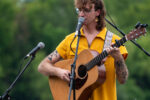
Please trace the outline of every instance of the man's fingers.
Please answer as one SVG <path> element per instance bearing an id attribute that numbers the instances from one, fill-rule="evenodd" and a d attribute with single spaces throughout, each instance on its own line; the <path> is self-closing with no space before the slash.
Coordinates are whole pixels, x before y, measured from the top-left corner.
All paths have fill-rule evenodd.
<path id="1" fill-rule="evenodd" d="M 70 78 L 68 75 L 66 77 L 65 75 L 65 79 L 68 83 L 70 80 Z"/>

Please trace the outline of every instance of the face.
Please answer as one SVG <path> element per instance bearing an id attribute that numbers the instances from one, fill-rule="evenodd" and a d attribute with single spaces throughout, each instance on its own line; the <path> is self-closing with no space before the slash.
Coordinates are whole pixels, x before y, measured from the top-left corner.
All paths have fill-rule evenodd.
<path id="1" fill-rule="evenodd" d="M 85 19 L 84 23 L 82 24 L 84 25 L 88 25 L 94 23 L 96 23 L 95 18 L 96 20 L 97 15 L 98 17 L 100 13 L 99 9 L 98 11 L 95 11 L 94 6 L 94 5 L 93 3 L 91 7 L 88 5 L 85 6 L 85 7 L 81 9 L 79 7 L 79 11 L 78 16 L 80 17 L 84 17 Z"/>

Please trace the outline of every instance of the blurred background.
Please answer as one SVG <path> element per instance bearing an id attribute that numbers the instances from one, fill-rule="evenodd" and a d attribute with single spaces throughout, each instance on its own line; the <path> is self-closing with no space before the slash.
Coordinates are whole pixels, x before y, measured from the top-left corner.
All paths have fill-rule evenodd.
<path id="1" fill-rule="evenodd" d="M 45 43 L 45 48 L 38 52 L 35 59 L 25 71 L 12 90 L 11 89 L 10 95 L 12 96 L 12 100 L 53 100 L 50 91 L 48 82 L 48 78 L 40 74 L 37 70 L 38 65 L 43 58 L 54 50 L 61 40 L 68 34 L 75 31 L 77 22 L 77 15 L 74 6 L 73 0 L 0 0 L 0 97 L 14 80 L 19 72 L 29 60 L 23 61 L 23 57 L 33 48 L 41 41 Z M 150 100 L 150 58 L 146 55 L 131 42 L 128 42 L 125 44 L 129 53 L 127 60 L 126 60 L 129 71 L 129 78 L 127 82 L 123 85 L 117 84 L 117 94 L 118 100 Z M 150 10 L 150 0 L 104 0 L 107 12 L 107 19 L 109 20 L 113 19 L 113 23 L 119 28 L 126 34 L 132 30 L 137 22 L 145 23 L 150 24 L 149 14 Z M 150 38 L 150 29 L 148 26 L 147 31 L 147 35 L 137 40 L 140 45 L 148 51 L 150 52 L 150 46 L 149 48 Z M 109 25 L 106 26 L 113 32 L 123 37 Z"/>

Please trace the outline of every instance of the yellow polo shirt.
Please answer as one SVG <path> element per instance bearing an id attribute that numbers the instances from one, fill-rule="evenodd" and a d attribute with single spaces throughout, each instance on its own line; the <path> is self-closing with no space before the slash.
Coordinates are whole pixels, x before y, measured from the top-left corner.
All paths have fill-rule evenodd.
<path id="1" fill-rule="evenodd" d="M 94 90 L 92 95 L 90 99 L 89 97 L 89 100 L 117 100 L 116 89 L 116 76 L 114 63 L 114 59 L 110 56 L 108 56 L 107 59 L 104 64 L 105 64 L 106 70 L 106 79 L 104 83 Z M 104 28 L 95 38 L 92 42 L 89 48 L 87 40 L 83 32 L 83 30 L 81 27 L 81 35 L 79 43 L 78 54 L 82 51 L 86 49 L 90 49 L 95 50 L 100 53 L 102 52 L 104 43 L 105 37 L 107 30 L 107 28 Z M 74 37 L 75 33 L 73 33 L 69 35 L 58 45 L 56 49 L 63 59 L 70 59 L 74 57 L 75 55 L 72 51 L 76 51 L 76 49 L 77 37 L 74 41 L 71 46 L 72 48 L 72 50 L 71 51 L 70 45 L 70 44 Z M 123 46 L 121 46 L 120 49 L 121 54 L 126 58 L 128 54 L 128 53 L 125 47 Z M 113 33 L 112 42 L 113 43 L 114 43 L 116 39 L 120 39 L 121 38 L 114 34 Z"/>

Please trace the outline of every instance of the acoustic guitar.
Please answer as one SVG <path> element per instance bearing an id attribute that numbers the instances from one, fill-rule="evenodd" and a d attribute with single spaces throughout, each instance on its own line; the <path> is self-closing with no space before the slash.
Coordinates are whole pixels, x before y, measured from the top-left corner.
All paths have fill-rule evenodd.
<path id="1" fill-rule="evenodd" d="M 102 69 L 101 72 L 103 73 L 100 78 L 99 76 L 97 63 L 98 65 L 108 54 L 106 50 L 99 54 L 95 51 L 90 50 L 88 49 L 89 50 L 84 50 L 78 55 L 76 63 L 76 67 L 75 74 L 76 72 L 75 81 L 76 99 L 79 100 L 88 100 L 89 97 L 94 89 L 99 85 L 103 83 L 106 77 L 105 74 L 105 68 L 100 68 Z M 54 100 L 66 100 L 68 99 L 69 91 L 69 83 L 55 76 L 50 76 L 49 79 L 49 83 L 52 95 Z M 144 24 L 138 24 L 135 29 L 130 32 L 122 38 L 116 42 L 113 46 L 119 47 L 125 43 L 126 41 L 135 39 L 146 33 L 146 25 Z M 70 59 L 68 60 L 63 60 L 58 62 L 53 65 L 55 66 L 63 69 L 70 70 L 71 70 L 71 64 L 73 63 L 74 59 Z M 71 95 L 71 100 L 73 100 L 73 92 Z"/>

